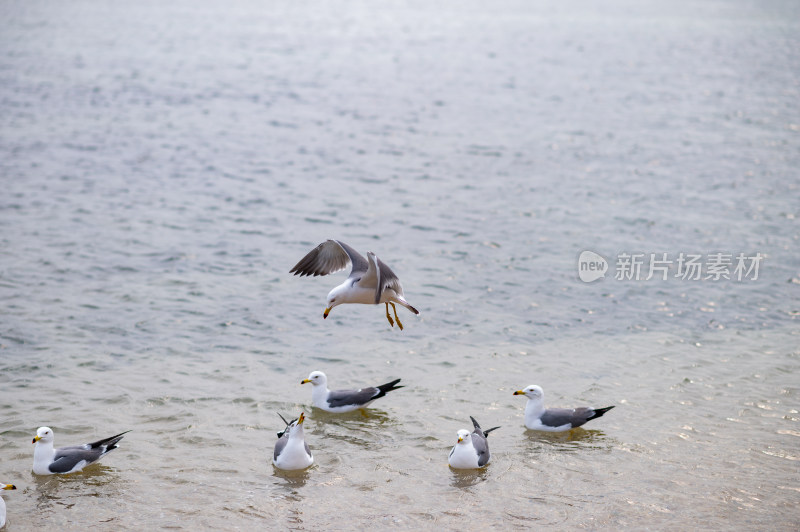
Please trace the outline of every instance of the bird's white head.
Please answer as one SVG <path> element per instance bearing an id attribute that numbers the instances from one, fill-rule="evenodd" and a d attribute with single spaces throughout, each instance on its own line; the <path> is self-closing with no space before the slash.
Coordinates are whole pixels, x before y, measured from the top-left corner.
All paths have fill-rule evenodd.
<path id="1" fill-rule="evenodd" d="M 36 443 L 40 442 L 47 443 L 52 443 L 54 440 L 54 435 L 52 430 L 48 427 L 40 427 L 37 431 L 37 435 L 33 438 L 32 443 Z"/>
<path id="2" fill-rule="evenodd" d="M 327 305 L 323 315 L 326 319 L 332 309 L 337 305 L 348 302 L 347 299 L 347 289 L 350 287 L 346 283 L 335 287 L 330 291 L 327 297 Z"/>
<path id="3" fill-rule="evenodd" d="M 468 431 L 464 429 L 460 429 L 457 433 L 458 437 L 457 442 L 457 444 L 467 445 L 470 441 L 471 443 L 471 437 L 469 431 Z"/>
<path id="4" fill-rule="evenodd" d="M 299 418 L 295 419 L 290 422 L 287 422 L 280 413 L 278 414 L 281 418 L 286 424 L 286 428 L 284 430 L 277 433 L 278 438 L 283 437 L 287 432 L 290 437 L 294 435 L 298 432 L 302 433 L 302 424 L 305 418 L 303 413 L 301 413 Z"/>
<path id="5" fill-rule="evenodd" d="M 309 374 L 308 378 L 301 381 L 301 384 L 310 383 L 314 386 L 323 386 L 323 387 L 327 385 L 327 380 L 326 376 L 323 372 L 319 371 L 314 371 Z"/>
<path id="6" fill-rule="evenodd" d="M 530 385 L 523 389 L 515 391 L 513 395 L 525 395 L 528 399 L 533 400 L 543 400 L 544 395 L 543 390 L 540 386 L 536 385 Z"/>
<path id="7" fill-rule="evenodd" d="M 299 418 L 291 423 L 288 429 L 290 433 L 290 436 L 294 435 L 298 433 L 302 434 L 302 425 L 305 419 L 304 415 L 301 411 Z"/>

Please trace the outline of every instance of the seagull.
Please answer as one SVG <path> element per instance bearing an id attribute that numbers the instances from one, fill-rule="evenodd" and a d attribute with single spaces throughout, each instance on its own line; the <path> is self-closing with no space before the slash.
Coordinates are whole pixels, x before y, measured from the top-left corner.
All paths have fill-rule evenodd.
<path id="1" fill-rule="evenodd" d="M 403 326 L 397 314 L 394 302 L 398 303 L 418 315 L 419 311 L 405 300 L 401 283 L 393 271 L 372 252 L 368 252 L 366 259 L 351 247 L 343 242 L 329 239 L 312 250 L 291 269 L 290 273 L 301 276 L 322 276 L 340 271 L 346 268 L 348 264 L 352 264 L 352 269 L 348 278 L 341 284 L 330 291 L 327 298 L 327 306 L 322 316 L 326 319 L 333 307 L 346 303 L 376 304 L 384 303 L 386 307 L 386 317 L 393 328 L 395 320 L 401 331 Z M 394 312 L 394 322 L 389 313 L 389 304 Z"/>
<path id="2" fill-rule="evenodd" d="M 615 406 L 597 408 L 581 407 L 569 409 L 563 408 L 545 408 L 543 400 L 543 389 L 537 385 L 531 385 L 521 390 L 515 391 L 513 395 L 525 395 L 528 399 L 525 410 L 525 424 L 528 429 L 552 432 L 563 432 L 580 426 L 593 419 L 600 417 Z"/>
<path id="3" fill-rule="evenodd" d="M 457 432 L 458 439 L 449 455 L 448 461 L 451 467 L 455 469 L 475 469 L 485 466 L 490 461 L 490 454 L 488 446 L 487 437 L 490 432 L 501 427 L 496 427 L 483 431 L 476 420 L 471 415 L 470 418 L 474 426 L 474 431 L 470 434 L 467 430 L 462 429 Z"/>
<path id="4" fill-rule="evenodd" d="M 86 466 L 97 461 L 111 451 L 117 448 L 117 444 L 128 431 L 91 443 L 75 446 L 71 446 L 54 449 L 53 445 L 54 439 L 53 430 L 48 427 L 41 427 L 37 430 L 37 434 L 33 439 L 32 443 L 36 444 L 34 452 L 33 472 L 38 475 L 63 474 L 80 471 Z"/>
<path id="5" fill-rule="evenodd" d="M 0 500 L 0 529 L 4 526 L 6 522 L 6 507 L 5 503 L 1 497 Z M 16 490 L 17 488 L 12 484 L 0 484 L 0 489 L 5 490 Z"/>
<path id="6" fill-rule="evenodd" d="M 278 433 L 278 440 L 275 444 L 273 458 L 273 464 L 280 469 L 287 470 L 296 470 L 305 469 L 311 466 L 314 460 L 310 450 L 307 444 L 304 440 L 303 428 L 302 424 L 305 418 L 302 412 L 299 418 L 288 422 L 279 414 L 278 414 L 286 425 L 285 429 Z"/>
<path id="7" fill-rule="evenodd" d="M 368 387 L 356 390 L 338 390 L 330 391 L 327 387 L 327 378 L 324 372 L 314 371 L 305 379 L 300 384 L 312 383 L 312 405 L 328 412 L 343 413 L 365 408 L 376 399 L 383 397 L 389 392 L 405 386 L 395 386 L 401 379 L 396 380 L 374 387 Z"/>

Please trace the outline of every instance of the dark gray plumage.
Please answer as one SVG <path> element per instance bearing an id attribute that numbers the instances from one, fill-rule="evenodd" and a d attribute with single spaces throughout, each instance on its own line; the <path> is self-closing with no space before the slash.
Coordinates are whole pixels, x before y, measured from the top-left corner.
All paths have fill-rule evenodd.
<path id="1" fill-rule="evenodd" d="M 483 431 L 474 417 L 470 416 L 472 422 L 474 427 L 474 431 L 471 434 L 473 446 L 478 456 L 478 465 L 481 467 L 488 463 L 490 456 L 487 439 L 489 433 L 501 427 L 500 426 Z"/>
<path id="2" fill-rule="evenodd" d="M 80 446 L 68 446 L 56 449 L 53 461 L 49 467 L 50 471 L 54 473 L 66 473 L 71 471 L 80 461 L 85 460 L 87 464 L 99 460 L 102 456 L 115 449 L 118 448 L 116 444 L 122 439 L 123 435 L 131 431 L 126 431 L 117 435 Z"/>
<path id="3" fill-rule="evenodd" d="M 557 427 L 570 424 L 572 428 L 578 427 L 593 419 L 600 417 L 606 412 L 615 406 L 610 406 L 604 408 L 594 409 L 587 407 L 581 407 L 573 409 L 553 408 L 548 408 L 540 418 L 542 424 L 546 426 Z"/>
<path id="4" fill-rule="evenodd" d="M 337 391 L 330 391 L 327 398 L 327 402 L 329 407 L 333 408 L 349 406 L 355 406 L 360 407 L 372 401 L 385 396 L 387 392 L 404 387 L 402 386 L 395 386 L 401 379 L 396 380 L 374 387 L 369 387 L 354 391 L 345 390 Z"/>

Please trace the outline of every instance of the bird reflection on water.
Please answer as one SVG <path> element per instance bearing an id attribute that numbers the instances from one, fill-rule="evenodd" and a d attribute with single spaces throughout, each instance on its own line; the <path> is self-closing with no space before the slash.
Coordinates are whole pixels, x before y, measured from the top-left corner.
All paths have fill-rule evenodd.
<path id="1" fill-rule="evenodd" d="M 457 469 L 449 468 L 452 474 L 450 483 L 454 488 L 461 489 L 472 487 L 488 479 L 489 472 L 487 467 L 477 469 Z"/>
<path id="2" fill-rule="evenodd" d="M 618 443 L 614 438 L 609 438 L 603 430 L 595 429 L 584 429 L 580 427 L 563 432 L 547 432 L 531 430 L 525 430 L 524 434 L 532 441 L 540 442 L 560 452 L 573 452 L 578 450 L 593 449 L 610 451 Z"/>

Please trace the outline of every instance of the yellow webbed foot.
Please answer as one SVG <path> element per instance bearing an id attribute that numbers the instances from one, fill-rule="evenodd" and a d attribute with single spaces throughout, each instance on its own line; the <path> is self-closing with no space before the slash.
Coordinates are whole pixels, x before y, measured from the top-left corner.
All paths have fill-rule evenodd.
<path id="1" fill-rule="evenodd" d="M 397 315 L 396 308 L 394 304 L 395 303 L 391 303 L 395 318 L 397 324 L 401 331 L 403 330 L 403 326 L 398 316 Z M 387 307 L 387 318 L 388 316 L 388 305 Z"/>
<path id="2" fill-rule="evenodd" d="M 394 326 L 394 322 L 391 317 L 389 313 L 389 304 L 387 303 L 385 303 L 386 307 L 386 316 L 388 321 L 393 328 Z M 402 330 L 402 325 L 401 328 Z"/>

